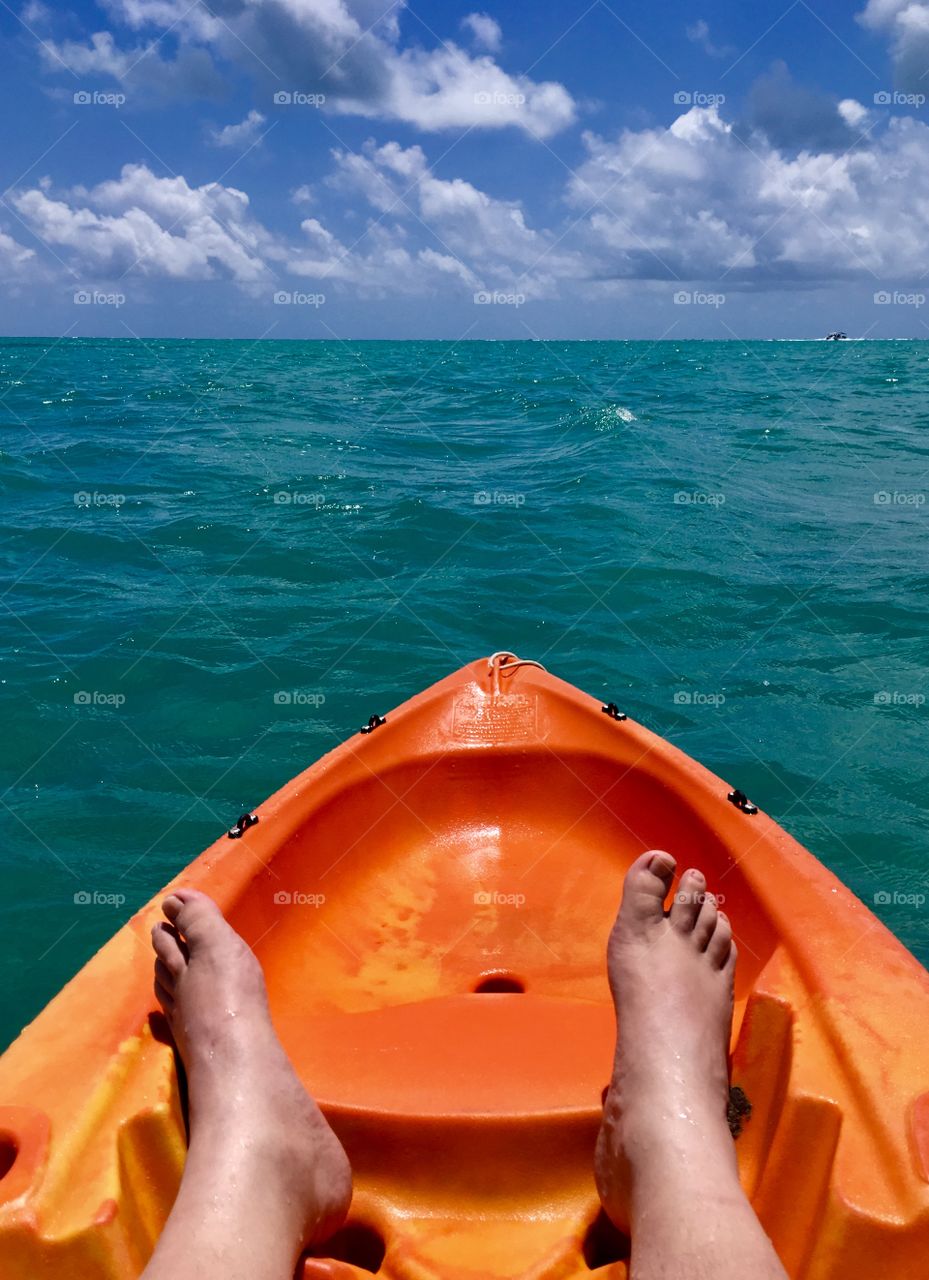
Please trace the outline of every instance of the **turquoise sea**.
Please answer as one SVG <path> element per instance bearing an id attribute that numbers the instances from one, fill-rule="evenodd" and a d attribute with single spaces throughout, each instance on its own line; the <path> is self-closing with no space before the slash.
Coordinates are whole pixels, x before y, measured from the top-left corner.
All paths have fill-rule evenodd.
<path id="1" fill-rule="evenodd" d="M 0 343 L 0 481 L 2 504 L 0 812 L 4 973 L 0 1042 L 5 1044 L 133 910 L 237 817 L 365 721 L 472 658 L 507 647 L 627 710 L 743 789 L 850 884 L 924 962 L 929 962 L 929 790 L 927 638 L 929 634 L 929 342 L 461 342 L 248 342 L 31 339 Z"/>

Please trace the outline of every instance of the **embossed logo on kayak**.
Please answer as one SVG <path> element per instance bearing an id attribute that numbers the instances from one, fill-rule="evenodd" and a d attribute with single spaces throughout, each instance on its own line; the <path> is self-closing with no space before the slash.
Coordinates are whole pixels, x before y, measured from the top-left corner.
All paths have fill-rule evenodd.
<path id="1" fill-rule="evenodd" d="M 514 693 L 501 694 L 494 698 L 469 693 L 458 698 L 454 704 L 453 736 L 459 740 L 481 742 L 524 741 L 537 738 L 539 734 L 538 715 L 538 696 L 534 694 Z"/>

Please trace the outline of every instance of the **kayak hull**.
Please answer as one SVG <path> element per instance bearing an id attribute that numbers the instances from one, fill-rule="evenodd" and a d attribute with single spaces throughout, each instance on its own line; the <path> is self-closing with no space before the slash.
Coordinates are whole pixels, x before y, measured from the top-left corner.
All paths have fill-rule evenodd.
<path id="1" fill-rule="evenodd" d="M 357 1185 L 349 1225 L 322 1257 L 303 1261 L 306 1279 L 370 1275 L 458 1280 L 624 1275 L 628 1244 L 599 1214 L 591 1157 L 616 1035 L 602 957 L 627 866 L 643 850 L 659 846 L 702 868 L 725 901 L 739 947 L 731 1074 L 753 1106 L 737 1147 L 743 1183 L 791 1276 L 808 1280 L 904 1279 L 921 1274 L 929 1251 L 929 975 L 849 891 L 766 815 L 730 801 L 730 787 L 664 740 L 539 668 L 498 658 L 470 664 L 415 697 L 307 769 L 255 810 L 259 821 L 233 839 L 224 834 L 174 881 L 210 892 L 262 961 L 276 1028 L 294 1064 L 349 1151 Z M 177 1191 L 185 1154 L 184 1113 L 172 1048 L 153 996 L 149 936 L 162 894 L 129 920 L 0 1059 L 0 1276 L 128 1280 L 143 1269 Z"/>

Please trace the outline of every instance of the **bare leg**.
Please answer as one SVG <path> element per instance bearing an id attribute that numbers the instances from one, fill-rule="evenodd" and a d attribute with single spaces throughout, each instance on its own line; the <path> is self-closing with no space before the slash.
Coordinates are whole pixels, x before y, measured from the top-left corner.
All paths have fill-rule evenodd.
<path id="1" fill-rule="evenodd" d="M 635 861 L 626 878 L 621 908 L 608 944 L 608 969 L 618 1020 L 616 1059 L 597 1148 L 596 1169 L 598 1187 L 608 1216 L 632 1233 L 631 1280 L 787 1280 L 786 1274 L 740 1185 L 734 1149 L 726 1118 L 728 1094 L 727 1052 L 731 1027 L 736 952 L 727 918 L 720 914 L 700 872 L 686 871 L 667 917 L 662 906 L 671 886 L 675 863 L 668 853 L 650 851 Z"/>
<path id="2" fill-rule="evenodd" d="M 316 1105 L 297 1079 L 272 1026 L 261 967 L 252 951 L 223 918 L 213 900 L 193 890 L 179 890 L 162 904 L 168 921 L 153 929 L 156 989 L 189 1077 L 190 1147 L 178 1196 L 143 1280 L 291 1280 L 302 1247 L 325 1238 L 343 1222 L 351 1199 L 351 1172 L 344 1151 Z"/>

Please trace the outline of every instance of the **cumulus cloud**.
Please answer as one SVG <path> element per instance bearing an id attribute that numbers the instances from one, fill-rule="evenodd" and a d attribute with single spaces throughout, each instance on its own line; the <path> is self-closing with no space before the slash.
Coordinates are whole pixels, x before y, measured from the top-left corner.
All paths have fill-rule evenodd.
<path id="1" fill-rule="evenodd" d="M 629 281 L 718 283 L 728 291 L 812 286 L 859 279 L 872 286 L 921 280 L 929 231 L 929 126 L 909 117 L 892 116 L 865 145 L 833 151 L 781 148 L 759 131 L 747 142 L 717 108 L 694 108 L 665 127 L 624 131 L 615 137 L 584 135 L 585 155 L 565 187 L 565 208 L 558 219 L 539 226 L 519 201 L 498 198 L 460 177 L 435 173 L 422 146 L 367 142 L 358 153 L 335 149 L 327 178 L 295 188 L 275 231 L 256 220 L 244 192 L 215 182 L 196 187 L 183 178 L 158 178 L 144 165 L 127 165 L 116 178 L 91 187 L 57 191 L 46 181 L 7 197 L 34 233 L 84 272 L 118 278 L 124 273 L 173 279 L 229 278 L 247 289 L 295 278 L 311 281 L 327 295 L 344 291 L 366 296 L 437 294 L 453 299 L 484 289 L 512 290 L 530 298 L 594 299 Z M 36 268 L 30 250 L 0 237 L 0 261 L 24 271 Z M 840 106 L 844 124 L 860 126 L 865 107 L 849 99 Z"/>
<path id="2" fill-rule="evenodd" d="M 109 31 L 95 33 L 87 44 L 49 42 L 43 54 L 50 70 L 65 64 L 79 74 L 92 72 L 109 75 L 130 87 L 141 82 L 148 89 L 158 84 L 164 93 L 211 91 L 219 78 L 216 61 L 231 64 L 252 77 L 270 104 L 274 92 L 322 94 L 326 110 L 408 123 L 428 131 L 462 127 L 495 128 L 513 126 L 545 138 L 572 123 L 576 113 L 575 101 L 562 85 L 507 73 L 488 52 L 472 55 L 448 40 L 432 48 L 400 43 L 400 4 L 383 16 L 374 10 L 375 0 L 225 0 L 212 9 L 183 0 L 108 0 L 107 8 L 116 23 L 151 36 L 168 33 L 177 47 L 174 58 L 162 54 L 160 44 L 146 54 L 147 44 L 124 50 Z M 474 14 L 471 32 L 493 42 L 495 23 L 484 15 Z"/>
<path id="3" fill-rule="evenodd" d="M 435 250 L 466 265 L 468 273 L 498 287 L 517 287 L 529 297 L 550 294 L 557 279 L 576 274 L 582 267 L 576 253 L 558 243 L 554 233 L 530 228 L 520 202 L 497 199 L 461 178 L 441 179 L 432 172 L 420 146 L 404 148 L 394 141 L 379 147 L 369 141 L 359 154 L 334 150 L 335 171 L 328 180 L 329 187 L 344 193 L 362 195 L 380 214 L 408 220 L 433 238 Z"/>
<path id="4" fill-rule="evenodd" d="M 241 122 L 210 131 L 210 139 L 214 146 L 245 150 L 257 144 L 261 137 L 266 118 L 262 113 L 252 109 Z"/>
<path id="5" fill-rule="evenodd" d="M 173 58 L 165 58 L 154 42 L 127 48 L 119 48 L 111 32 L 97 32 L 86 44 L 71 40 L 58 43 L 48 38 L 39 44 L 40 55 L 47 69 L 56 72 L 70 70 L 75 76 L 102 75 L 118 81 L 130 95 L 161 99 L 219 99 L 224 91 L 224 82 L 209 53 L 201 47 L 182 47 Z"/>
<path id="6" fill-rule="evenodd" d="M 588 134 L 585 140 L 588 154 L 569 185 L 569 202 L 584 209 L 597 202 L 584 221 L 584 245 L 595 272 L 601 279 L 726 280 L 730 289 L 813 283 L 853 278 L 893 280 L 919 277 L 924 270 L 924 247 L 929 231 L 929 128 L 912 118 L 894 118 L 875 145 L 836 154 L 803 152 L 791 156 L 764 140 L 749 151 L 715 108 L 693 108 L 668 128 L 626 132 L 613 142 Z"/>
<path id="7" fill-rule="evenodd" d="M 867 28 L 886 34 L 890 38 L 895 82 L 904 92 L 926 95 L 929 69 L 929 3 L 923 3 L 918 0 L 870 0 L 857 19 Z"/>
<path id="8" fill-rule="evenodd" d="M 23 274 L 26 267 L 33 262 L 36 256 L 34 250 L 24 247 L 7 234 L 0 230 L 0 276 L 5 280 L 15 279 Z"/>
<path id="9" fill-rule="evenodd" d="M 408 246 L 406 233 L 401 229 L 375 225 L 364 235 L 363 241 L 346 246 L 317 219 L 307 219 L 301 225 L 305 244 L 294 252 L 287 262 L 288 271 L 298 277 L 311 279 L 316 286 L 349 285 L 362 296 L 386 297 L 395 295 L 418 296 L 457 286 L 472 292 L 481 286 L 480 278 L 454 254 L 443 253 L 429 247 Z"/>
<path id="10" fill-rule="evenodd" d="M 502 32 L 499 24 L 486 13 L 473 12 L 464 17 L 461 24 L 463 28 L 469 31 L 475 43 L 481 47 L 491 52 L 499 51 L 502 41 Z"/>
<path id="11" fill-rule="evenodd" d="M 157 177 L 143 164 L 124 166 L 118 179 L 105 181 L 88 190 L 80 186 L 53 198 L 46 183 L 14 195 L 11 200 L 21 217 L 44 243 L 70 252 L 79 266 L 114 278 L 126 273 L 182 279 L 230 278 L 242 284 L 255 283 L 269 274 L 268 260 L 281 256 L 272 236 L 249 215 L 248 198 L 242 191 L 215 182 L 192 188 L 183 177 L 169 178 Z"/>

